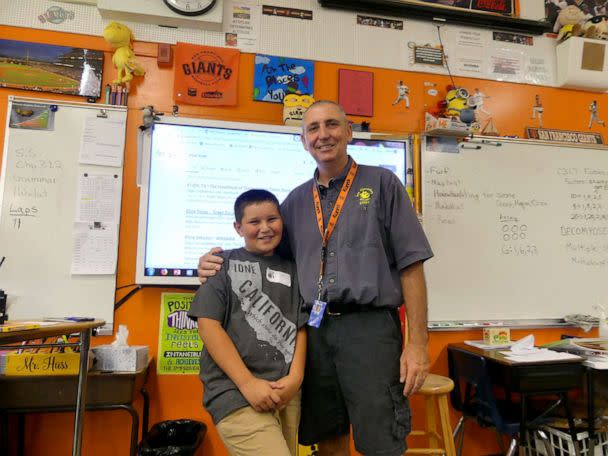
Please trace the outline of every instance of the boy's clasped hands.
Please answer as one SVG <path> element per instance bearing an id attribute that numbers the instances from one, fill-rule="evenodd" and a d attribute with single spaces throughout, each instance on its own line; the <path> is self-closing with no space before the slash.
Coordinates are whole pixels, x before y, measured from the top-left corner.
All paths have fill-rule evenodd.
<path id="1" fill-rule="evenodd" d="M 282 410 L 296 394 L 299 389 L 301 381 L 299 381 L 292 376 L 288 375 L 276 381 L 269 381 L 252 376 L 249 380 L 238 387 L 245 398 L 256 412 L 269 412 L 275 410 Z"/>

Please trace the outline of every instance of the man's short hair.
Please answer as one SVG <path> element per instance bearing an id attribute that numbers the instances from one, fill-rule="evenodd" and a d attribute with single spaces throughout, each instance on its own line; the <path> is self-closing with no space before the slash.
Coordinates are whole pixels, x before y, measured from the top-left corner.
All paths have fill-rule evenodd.
<path id="1" fill-rule="evenodd" d="M 236 198 L 234 205 L 235 220 L 240 223 L 243 217 L 245 208 L 253 204 L 259 204 L 265 202 L 269 202 L 274 204 L 280 212 L 280 205 L 278 200 L 274 194 L 264 189 L 252 189 L 243 193 Z"/>
<path id="2" fill-rule="evenodd" d="M 309 106 L 304 113 L 304 115 L 311 109 L 316 106 L 321 105 L 331 105 L 336 107 L 344 118 L 348 121 L 346 117 L 346 114 L 343 107 L 338 103 L 331 100 L 317 100 Z M 304 128 L 304 124 L 302 122 L 302 128 Z"/>

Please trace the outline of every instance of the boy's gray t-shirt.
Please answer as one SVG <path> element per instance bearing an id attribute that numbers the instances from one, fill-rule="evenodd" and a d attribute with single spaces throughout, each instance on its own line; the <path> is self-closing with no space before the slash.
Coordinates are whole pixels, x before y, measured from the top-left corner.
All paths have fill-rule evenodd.
<path id="1" fill-rule="evenodd" d="M 258 256 L 242 248 L 223 252 L 224 265 L 220 271 L 199 288 L 192 302 L 188 315 L 192 318 L 202 317 L 218 320 L 233 342 L 248 369 L 258 378 L 274 381 L 288 374 L 294 352 L 297 330 L 306 324 L 308 316 L 302 309 L 295 264 L 278 256 Z M 204 385 L 204 405 L 216 423 L 232 412 L 249 404 L 229 377 L 223 372 L 203 345 L 200 362 L 200 377 Z"/>

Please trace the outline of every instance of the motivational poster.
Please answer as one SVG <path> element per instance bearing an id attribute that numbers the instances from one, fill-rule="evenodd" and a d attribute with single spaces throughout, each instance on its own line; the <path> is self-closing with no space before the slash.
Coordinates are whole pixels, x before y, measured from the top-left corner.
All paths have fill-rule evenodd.
<path id="1" fill-rule="evenodd" d="M 162 293 L 161 300 L 157 369 L 158 375 L 179 375 L 198 374 L 200 367 L 200 356 L 203 344 L 199 336 L 197 322 L 187 316 L 194 294 L 190 293 Z"/>
<path id="2" fill-rule="evenodd" d="M 286 95 L 293 93 L 298 93 L 314 96 L 313 92 L 314 82 L 314 61 L 257 54 L 255 57 L 254 76 L 254 84 L 253 99 L 256 101 L 264 101 L 276 103 L 282 103 Z"/>

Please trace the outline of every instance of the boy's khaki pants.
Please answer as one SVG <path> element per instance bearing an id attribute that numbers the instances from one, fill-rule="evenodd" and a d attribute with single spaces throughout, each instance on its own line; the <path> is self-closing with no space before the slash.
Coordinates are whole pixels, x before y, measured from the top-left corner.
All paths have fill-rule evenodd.
<path id="1" fill-rule="evenodd" d="M 262 455 L 285 456 L 296 456 L 298 448 L 297 435 L 300 416 L 300 405 L 301 395 L 299 391 L 283 410 L 279 411 L 259 413 L 249 406 L 240 409 L 232 413 L 220 421 L 216 426 L 221 437 L 231 456 L 257 456 Z"/>

